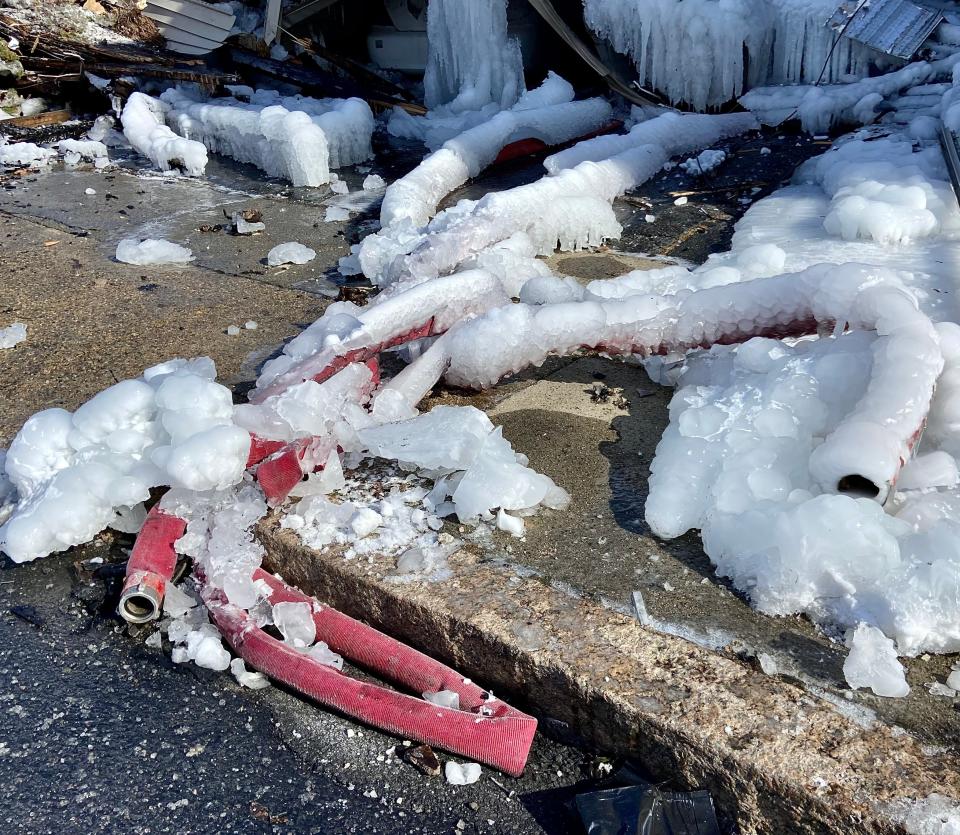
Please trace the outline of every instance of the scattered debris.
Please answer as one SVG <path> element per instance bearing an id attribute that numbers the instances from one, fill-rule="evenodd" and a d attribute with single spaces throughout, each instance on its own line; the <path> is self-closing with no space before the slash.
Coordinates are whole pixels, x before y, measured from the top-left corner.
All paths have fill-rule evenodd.
<path id="1" fill-rule="evenodd" d="M 259 209 L 252 208 L 234 212 L 231 219 L 235 233 L 242 236 L 256 234 L 262 232 L 266 229 L 266 225 L 262 221 L 262 213 Z"/>
<path id="2" fill-rule="evenodd" d="M 407 749 L 405 757 L 413 766 L 426 775 L 432 777 L 436 777 L 440 775 L 441 771 L 441 764 L 433 750 L 429 745 L 422 745 Z"/>

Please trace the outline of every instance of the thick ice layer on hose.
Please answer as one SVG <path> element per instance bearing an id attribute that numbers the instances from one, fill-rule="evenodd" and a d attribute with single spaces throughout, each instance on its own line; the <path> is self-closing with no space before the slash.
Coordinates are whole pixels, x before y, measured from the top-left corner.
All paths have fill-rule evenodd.
<path id="1" fill-rule="evenodd" d="M 473 128 L 446 142 L 443 147 L 426 157 L 413 171 L 391 184 L 386 191 L 381 209 L 381 224 L 386 227 L 402 219 L 408 219 L 418 226 L 424 225 L 434 213 L 442 198 L 490 165 L 504 146 L 519 139 L 538 139 L 548 146 L 561 144 L 598 129 L 611 117 L 612 109 L 604 99 L 596 98 L 583 101 L 558 104 L 540 108 L 502 111 L 486 122 Z"/>
<path id="2" fill-rule="evenodd" d="M 177 136 L 165 123 L 168 104 L 141 93 L 135 91 L 128 99 L 120 116 L 124 135 L 137 152 L 151 160 L 160 170 L 181 169 L 189 176 L 202 176 L 207 162 L 207 150 L 202 143 Z"/>
<path id="3" fill-rule="evenodd" d="M 506 0 L 432 0 L 429 6 L 427 24 L 428 53 L 424 84 L 426 105 L 432 109 L 442 105 L 452 112 L 476 109 L 491 102 L 505 108 L 515 103 L 524 90 L 523 65 L 519 42 L 507 34 Z"/>
<path id="4" fill-rule="evenodd" d="M 548 477 L 535 472 L 528 467 L 526 457 L 516 453 L 484 413 L 472 407 L 437 406 L 428 413 L 407 421 L 368 428 L 359 432 L 359 440 L 369 454 L 398 462 L 404 467 L 430 471 L 435 478 L 457 474 L 454 478 L 443 480 L 442 496 L 437 493 L 434 498 L 438 504 L 450 496 L 461 521 L 474 520 L 498 508 L 509 511 L 531 510 L 539 506 L 564 507 L 569 501 L 569 496 Z"/>
<path id="5" fill-rule="evenodd" d="M 756 114 L 766 124 L 778 124 L 789 117 L 799 118 L 805 131 L 822 134 L 838 124 L 869 124 L 878 117 L 877 106 L 886 98 L 900 91 L 939 77 L 948 77 L 960 58 L 959 54 L 948 58 L 930 62 L 922 61 L 914 62 L 892 72 L 847 83 L 818 86 L 774 87 L 757 87 L 740 97 L 741 104 Z"/>
<path id="6" fill-rule="evenodd" d="M 951 514 L 943 492 L 921 512 L 914 503 L 894 517 L 873 500 L 823 493 L 809 466 L 810 456 L 864 396 L 883 338 L 862 330 L 838 337 L 789 344 L 759 337 L 733 349 L 720 347 L 690 357 L 670 407 L 670 423 L 659 444 L 653 464 L 646 510 L 648 523 L 661 535 L 673 536 L 688 528 L 701 528 L 706 551 L 722 576 L 729 577 L 761 611 L 777 615 L 805 612 L 817 621 L 850 626 L 865 620 L 895 639 L 902 654 L 960 648 L 960 631 L 955 614 L 960 577 L 960 538 L 946 548 L 942 527 Z M 867 438 L 857 448 L 869 454 Z"/>
<path id="7" fill-rule="evenodd" d="M 123 381 L 101 392 L 71 414 L 63 409 L 47 409 L 29 418 L 11 444 L 5 462 L 5 472 L 18 492 L 18 504 L 0 531 L 0 548 L 17 562 L 29 560 L 87 541 L 118 520 L 118 514 L 148 498 L 150 488 L 168 484 L 195 490 L 222 489 L 240 480 L 249 450 L 249 433 L 232 424 L 233 406 L 230 391 L 214 382 L 215 370 L 212 360 L 204 358 L 189 361 L 177 360 L 147 369 L 141 378 Z"/>
<path id="8" fill-rule="evenodd" d="M 267 596 L 267 589 L 253 582 L 252 574 L 262 563 L 263 549 L 252 533 L 253 525 L 267 513 L 267 507 L 260 489 L 238 477 L 236 485 L 220 489 L 206 490 L 172 489 L 162 496 L 161 506 L 165 512 L 187 521 L 186 533 L 175 544 L 176 552 L 192 557 L 204 576 L 206 582 L 224 590 L 231 603 L 249 609 Z"/>
<path id="9" fill-rule="evenodd" d="M 255 165 L 270 175 L 286 179 L 298 186 L 318 186 L 330 181 L 330 170 L 369 159 L 372 155 L 370 143 L 374 122 L 369 106 L 360 99 L 312 99 L 300 96 L 284 97 L 274 91 L 258 90 L 247 103 L 231 98 L 199 99 L 177 88 L 165 91 L 161 99 L 168 109 L 166 120 L 179 134 L 199 141 L 213 152 Z"/>
<path id="10" fill-rule="evenodd" d="M 381 286 L 410 277 L 422 278 L 446 274 L 463 261 L 519 231 L 527 232 L 541 253 L 551 252 L 559 245 L 562 250 L 598 245 L 606 238 L 619 236 L 621 229 L 610 207 L 615 197 L 636 186 L 655 174 L 672 155 L 690 152 L 752 128 L 757 123 L 749 113 L 712 116 L 680 116 L 651 120 L 646 131 L 633 131 L 623 140 L 619 154 L 598 162 L 588 161 L 526 185 L 488 194 L 475 203 L 464 203 L 439 214 L 421 232 L 421 240 L 411 246 L 409 254 L 395 258 L 376 280 Z"/>
<path id="11" fill-rule="evenodd" d="M 829 235 L 849 241 L 860 239 L 899 245 L 938 234 L 960 232 L 960 216 L 940 150 L 935 145 L 916 149 L 913 141 L 902 135 L 894 135 L 871 141 L 855 138 L 838 143 L 824 154 L 809 161 L 796 173 L 799 182 L 816 182 L 830 198 L 830 206 L 822 225 Z"/>
<path id="12" fill-rule="evenodd" d="M 477 315 L 509 301 L 496 277 L 481 270 L 471 270 L 411 288 L 406 292 L 360 308 L 346 302 L 330 305 L 322 317 L 284 347 L 284 354 L 264 364 L 252 399 L 257 400 L 315 376 L 340 357 L 368 349 L 375 353 L 387 342 L 401 339 L 416 329 L 432 323 L 433 332 L 442 332 L 462 318 Z"/>
<path id="13" fill-rule="evenodd" d="M 744 88 L 766 83 L 815 82 L 824 66 L 824 81 L 831 82 L 849 74 L 864 75 L 869 65 L 871 50 L 847 38 L 837 39 L 837 33 L 825 24 L 837 9 L 834 0 L 730 0 L 718 3 L 710 0 L 584 0 L 585 21 L 594 32 L 607 39 L 616 50 L 632 57 L 642 83 L 653 87 L 675 102 L 685 102 L 696 109 L 718 105 L 738 97 Z"/>

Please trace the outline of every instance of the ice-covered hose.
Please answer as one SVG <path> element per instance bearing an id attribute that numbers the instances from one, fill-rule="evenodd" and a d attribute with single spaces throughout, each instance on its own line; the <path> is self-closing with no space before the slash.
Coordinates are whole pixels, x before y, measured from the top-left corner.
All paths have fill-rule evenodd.
<path id="1" fill-rule="evenodd" d="M 920 435 L 943 363 L 936 330 L 891 272 L 872 267 L 819 265 L 800 272 L 665 297 L 635 296 L 609 301 L 583 301 L 537 306 L 518 304 L 500 307 L 453 328 L 384 388 L 414 403 L 442 376 L 453 385 L 482 389 L 527 367 L 541 365 L 549 355 L 568 355 L 584 348 L 609 354 L 660 355 L 720 344 L 737 344 L 755 337 L 785 338 L 807 335 L 840 322 L 854 328 L 878 332 L 870 381 L 864 397 L 810 458 L 811 473 L 825 491 L 852 493 L 885 501 Z"/>

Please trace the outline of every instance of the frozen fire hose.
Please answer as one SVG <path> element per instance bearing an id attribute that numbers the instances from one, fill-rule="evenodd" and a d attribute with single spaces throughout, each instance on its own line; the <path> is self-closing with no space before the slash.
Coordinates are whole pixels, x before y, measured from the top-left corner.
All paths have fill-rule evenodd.
<path id="1" fill-rule="evenodd" d="M 536 719 L 507 705 L 447 666 L 362 623 L 307 596 L 259 568 L 252 577 L 267 584 L 271 603 L 306 603 L 312 608 L 317 640 L 325 641 L 332 651 L 394 683 L 418 693 L 452 691 L 458 694 L 461 709 L 439 706 L 422 699 L 349 677 L 276 639 L 257 626 L 247 612 L 227 601 L 223 593 L 202 581 L 201 595 L 218 629 L 237 654 L 253 668 L 293 688 L 321 704 L 388 732 L 403 735 L 482 762 L 515 776 L 522 773 L 537 726 Z M 186 521 L 161 511 L 158 504 L 152 509 L 134 547 L 120 608 L 123 618 L 134 623 L 145 622 L 158 614 L 165 584 L 171 580 L 176 563 L 175 541 L 185 532 Z"/>

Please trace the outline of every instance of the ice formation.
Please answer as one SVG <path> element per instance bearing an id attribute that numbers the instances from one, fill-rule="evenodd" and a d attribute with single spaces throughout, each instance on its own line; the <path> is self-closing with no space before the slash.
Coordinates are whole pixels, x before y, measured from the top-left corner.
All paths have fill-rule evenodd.
<path id="1" fill-rule="evenodd" d="M 27 339 L 27 326 L 19 322 L 15 322 L 4 328 L 0 328 L 0 349 L 9 349 L 22 342 Z"/>
<path id="2" fill-rule="evenodd" d="M 0 165 L 8 165 L 27 166 L 33 168 L 39 168 L 51 162 L 56 156 L 56 152 L 29 142 L 16 142 L 18 143 L 0 144 Z"/>
<path id="3" fill-rule="evenodd" d="M 142 377 L 118 383 L 92 398 L 72 414 L 62 409 L 48 409 L 31 416 L 14 439 L 5 458 L 5 472 L 17 491 L 17 503 L 10 517 L 0 528 L 0 546 L 14 561 L 23 562 L 91 540 L 101 530 L 118 521 L 119 515 L 149 498 L 149 489 L 167 484 L 200 491 L 225 488 L 239 481 L 245 468 L 250 442 L 248 433 L 232 424 L 233 406 L 230 391 L 216 383 L 214 363 L 205 358 L 188 362 L 177 360 L 147 369 Z"/>
<path id="4" fill-rule="evenodd" d="M 186 264 L 193 260 L 193 255 L 190 249 L 163 239 L 149 239 L 139 240 L 131 238 L 121 240 L 117 245 L 115 257 L 119 262 L 140 265 Z"/>
<path id="5" fill-rule="evenodd" d="M 746 86 L 817 81 L 823 67 L 825 81 L 834 82 L 849 74 L 865 76 L 871 52 L 851 39 L 841 38 L 827 24 L 838 5 L 832 0 L 655 0 L 583 0 L 586 24 L 633 60 L 642 83 L 654 87 L 675 103 L 684 102 L 696 109 L 723 104 L 739 96 Z"/>
<path id="6" fill-rule="evenodd" d="M 331 170 L 366 160 L 373 156 L 370 143 L 374 124 L 373 113 L 362 99 L 317 99 L 301 96 L 282 96 L 275 91 L 259 90 L 251 94 L 248 103 L 232 97 L 199 99 L 179 88 L 171 88 L 160 97 L 167 123 L 181 135 L 197 141 L 211 151 L 259 167 L 269 175 L 289 180 L 294 186 L 318 186 L 331 181 Z"/>
<path id="7" fill-rule="evenodd" d="M 146 157 L 162 171 L 180 169 L 189 176 L 202 176 L 207 163 L 207 151 L 202 143 L 177 136 L 165 123 L 168 106 L 163 102 L 139 92 L 132 93 L 123 108 L 121 119 L 124 135 L 136 151 Z"/>
<path id="8" fill-rule="evenodd" d="M 269 266 L 278 266 L 286 264 L 305 264 L 313 260 L 316 256 L 316 251 L 302 244 L 295 242 L 287 242 L 276 246 L 270 250 L 267 256 L 267 262 Z"/>
<path id="9" fill-rule="evenodd" d="M 619 195 L 652 177 L 671 156 L 696 150 L 756 126 L 755 118 L 747 113 L 715 116 L 667 114 L 639 124 L 628 134 L 589 140 L 547 159 L 545 166 L 551 174 L 530 184 L 488 194 L 478 201 L 465 200 L 439 214 L 422 229 L 401 221 L 389 228 L 390 233 L 365 242 L 357 252 L 358 265 L 365 275 L 380 286 L 407 280 L 424 280 L 453 271 L 460 264 L 523 232 L 535 247 L 532 254 L 553 252 L 556 248 L 576 249 L 600 245 L 605 239 L 619 237 L 621 230 L 610 204 Z M 340 268 L 351 269 L 352 261 Z"/>
<path id="10" fill-rule="evenodd" d="M 490 102 L 504 108 L 511 106 L 524 91 L 523 66 L 519 43 L 507 35 L 507 0 L 433 0 L 429 5 L 427 22 L 428 56 L 424 84 L 426 105 L 433 110 L 442 105 L 449 111 L 476 110 Z"/>
<path id="11" fill-rule="evenodd" d="M 848 684 L 853 688 L 869 687 L 876 695 L 887 697 L 903 697 L 909 694 L 910 688 L 906 681 L 904 669 L 897 658 L 897 654 L 892 641 L 877 628 L 861 623 L 852 634 L 849 653 L 843 665 L 844 676 Z"/>
<path id="12" fill-rule="evenodd" d="M 530 107 L 523 101 L 509 109 L 449 140 L 438 150 L 428 156 L 411 172 L 393 183 L 387 190 L 381 209 L 381 222 L 384 227 L 408 220 L 416 227 L 423 226 L 433 215 L 441 199 L 491 164 L 504 146 L 515 139 L 536 138 L 548 146 L 561 144 L 598 129 L 611 117 L 612 109 L 603 98 L 574 103 L 568 99 L 564 101 L 552 101 L 544 106 Z M 570 99 L 574 91 L 565 83 L 549 79 L 544 83 L 545 89 L 569 88 Z"/>
<path id="13" fill-rule="evenodd" d="M 60 141 L 57 146 L 57 150 L 62 156 L 66 165 L 76 165 L 84 161 L 92 162 L 98 170 L 110 165 L 108 148 L 103 142 L 91 140 L 84 140 L 66 139 Z"/>

